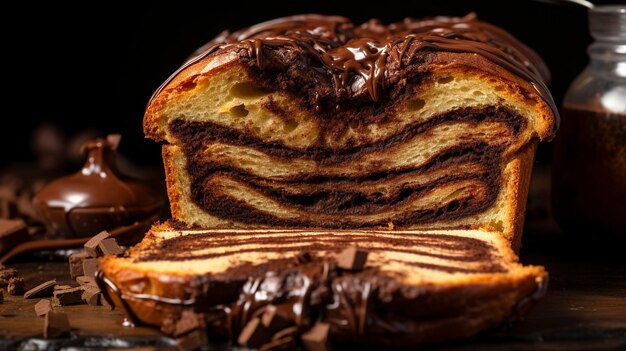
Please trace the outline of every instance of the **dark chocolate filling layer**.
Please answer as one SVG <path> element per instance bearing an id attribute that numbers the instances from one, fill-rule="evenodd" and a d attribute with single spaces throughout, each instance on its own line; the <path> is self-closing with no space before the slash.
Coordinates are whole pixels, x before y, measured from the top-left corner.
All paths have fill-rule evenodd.
<path id="1" fill-rule="evenodd" d="M 489 145 L 485 143 L 460 144 L 441 152 L 426 163 L 418 167 L 389 170 L 362 174 L 352 177 L 341 176 L 337 177 L 314 174 L 293 177 L 278 181 L 259 178 L 225 162 L 205 160 L 201 152 L 207 143 L 220 142 L 254 148 L 274 157 L 312 159 L 324 165 L 346 163 L 369 152 L 379 152 L 399 145 L 428 131 L 438 125 L 462 121 L 476 123 L 495 121 L 507 123 L 512 135 L 518 135 L 526 126 L 526 121 L 519 115 L 504 107 L 486 107 L 481 108 L 464 108 L 447 112 L 420 123 L 416 123 L 385 139 L 363 147 L 333 150 L 323 146 L 315 146 L 305 150 L 296 150 L 277 143 L 266 142 L 237 130 L 207 122 L 194 122 L 175 120 L 170 124 L 170 130 L 181 142 L 187 161 L 187 171 L 191 180 L 192 200 L 205 211 L 217 217 L 249 224 L 300 227 L 336 227 L 349 228 L 386 225 L 391 221 L 398 225 L 412 225 L 457 219 L 476 214 L 492 206 L 498 195 L 501 181 L 500 174 L 500 157 L 506 145 Z M 239 200 L 221 192 L 219 186 L 210 183 L 214 177 L 219 185 L 220 177 L 227 177 L 266 198 L 302 213 L 333 215 L 333 221 L 321 221 L 305 215 L 290 219 L 278 217 L 255 208 Z M 345 215 L 374 215 L 405 204 L 417 201 L 427 193 L 439 187 L 453 183 L 472 188 L 472 195 L 456 198 L 430 209 L 408 210 L 393 217 L 381 216 L 380 220 L 362 222 L 346 218 Z M 449 167 L 453 171 L 447 175 L 419 185 L 402 184 L 400 177 Z M 391 185 L 385 194 L 363 191 L 362 186 L 382 180 L 389 181 Z M 454 174 L 454 165 L 463 163 L 479 164 L 481 172 L 469 174 Z M 312 189 L 323 183 L 324 189 L 294 192 L 288 190 L 291 185 L 309 185 Z"/>
<path id="2" fill-rule="evenodd" d="M 367 242 L 368 251 L 374 252 L 379 251 L 383 252 L 388 251 L 418 255 L 455 262 L 484 263 L 480 268 L 463 268 L 452 266 L 437 265 L 416 261 L 400 261 L 404 264 L 411 266 L 426 268 L 452 273 L 487 273 L 506 272 L 505 268 L 500 265 L 497 258 L 493 256 L 493 248 L 485 242 L 476 239 L 442 234 L 430 235 L 412 234 L 408 237 L 401 234 L 395 235 L 390 233 L 393 237 L 362 234 L 338 235 L 329 234 L 323 235 L 318 235 L 308 238 L 290 233 L 281 233 L 280 238 L 266 237 L 261 234 L 254 237 L 247 237 L 243 242 L 241 237 L 251 235 L 243 233 L 232 232 L 217 234 L 213 233 L 178 236 L 160 241 L 155 244 L 142 249 L 141 254 L 133 260 L 137 262 L 158 261 L 178 261 L 202 259 L 211 259 L 221 257 L 232 257 L 249 252 L 276 252 L 283 253 L 305 251 L 317 252 L 321 251 L 338 252 L 340 247 L 346 247 L 358 242 Z M 219 241 L 220 247 L 228 248 L 244 244 L 254 246 L 251 248 L 227 252 L 195 253 L 210 247 Z M 235 267 L 229 270 L 229 276 L 246 276 L 249 272 L 239 272 L 240 267 Z M 381 247 L 369 247 L 371 243 L 388 244 L 393 244 L 393 248 Z M 296 247 L 284 247 L 295 244 L 301 244 Z M 440 252 L 444 249 L 448 254 Z"/>

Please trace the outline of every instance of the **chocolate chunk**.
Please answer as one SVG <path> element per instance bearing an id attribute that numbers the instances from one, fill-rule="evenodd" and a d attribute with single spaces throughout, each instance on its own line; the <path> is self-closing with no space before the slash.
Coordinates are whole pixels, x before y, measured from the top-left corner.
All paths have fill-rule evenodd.
<path id="1" fill-rule="evenodd" d="M 26 224 L 23 220 L 19 219 L 14 220 L 10 219 L 0 219 L 0 255 L 4 254 L 16 246 L 29 240 L 30 237 L 28 232 L 28 228 Z"/>
<path id="2" fill-rule="evenodd" d="M 293 336 L 289 336 L 279 339 L 273 340 L 261 346 L 260 351 L 275 351 L 292 350 L 296 349 L 295 340 Z"/>
<path id="3" fill-rule="evenodd" d="M 83 287 L 77 287 L 61 290 L 55 290 L 53 293 L 55 303 L 61 306 L 73 305 L 77 304 L 81 304 L 84 302 L 82 298 Z"/>
<path id="4" fill-rule="evenodd" d="M 301 336 L 301 340 L 303 348 L 307 351 L 326 351 L 330 350 L 330 346 L 328 343 L 328 337 L 330 329 L 330 325 L 326 323 L 317 322 L 312 328 Z"/>
<path id="5" fill-rule="evenodd" d="M 7 292 L 11 295 L 20 295 L 24 293 L 25 287 L 24 278 L 14 277 L 9 280 L 7 288 Z"/>
<path id="6" fill-rule="evenodd" d="M 90 287 L 85 287 L 81 297 L 83 301 L 85 301 L 88 305 L 93 306 L 97 306 L 99 305 L 100 297 L 101 293 L 99 289 Z"/>
<path id="7" fill-rule="evenodd" d="M 102 254 L 103 255 L 107 256 L 108 255 L 118 255 L 122 253 L 123 252 L 122 248 L 118 245 L 117 240 L 114 238 L 107 238 L 103 240 L 98 244 L 98 249 Z"/>
<path id="8" fill-rule="evenodd" d="M 354 270 L 358 271 L 363 270 L 368 256 L 368 252 L 359 249 L 355 247 L 350 247 L 343 250 L 337 258 L 337 266 L 342 269 L 347 270 Z"/>
<path id="9" fill-rule="evenodd" d="M 78 276 L 77 278 L 76 276 L 76 281 L 79 285 L 84 286 L 90 286 L 97 287 L 97 284 L 94 278 L 85 276 Z"/>
<path id="10" fill-rule="evenodd" d="M 24 294 L 24 298 L 27 299 L 37 297 L 44 297 L 51 296 L 53 292 L 54 288 L 57 283 L 57 281 L 53 279 L 40 284 L 33 288 L 29 290 Z"/>
<path id="11" fill-rule="evenodd" d="M 188 351 L 196 350 L 200 348 L 207 343 L 206 333 L 202 330 L 195 330 L 180 338 L 177 338 L 176 341 L 179 350 Z"/>
<path id="12" fill-rule="evenodd" d="M 185 334 L 197 329 L 204 329 L 204 321 L 202 315 L 192 312 L 194 311 L 186 310 L 182 312 L 182 313 L 175 326 L 174 335 L 177 337 Z"/>
<path id="13" fill-rule="evenodd" d="M 46 299 L 42 299 L 36 303 L 34 307 L 36 315 L 40 317 L 45 315 L 49 312 L 52 311 L 52 308 L 50 300 Z"/>
<path id="14" fill-rule="evenodd" d="M 70 330 L 70 326 L 68 317 L 65 313 L 61 312 L 50 311 L 45 315 L 44 330 L 44 338 L 57 338 L 69 335 Z"/>
<path id="15" fill-rule="evenodd" d="M 94 258 L 98 257 L 100 254 L 99 247 L 98 247 L 101 241 L 110 237 L 110 234 L 106 231 L 101 231 L 101 232 L 88 240 L 84 245 L 85 251 L 88 256 Z"/>
<path id="16" fill-rule="evenodd" d="M 237 340 L 240 345 L 250 348 L 260 348 L 264 344 L 271 340 L 271 334 L 262 324 L 260 318 L 254 318 L 248 322 L 241 332 Z"/>
<path id="17" fill-rule="evenodd" d="M 267 329 L 269 333 L 274 333 L 284 329 L 288 327 L 292 324 L 288 316 L 283 312 L 279 310 L 276 306 L 272 305 L 268 305 L 262 315 L 261 318 L 262 325 Z"/>
<path id="18" fill-rule="evenodd" d="M 73 280 L 77 277 L 84 275 L 83 266 L 83 261 L 90 256 L 86 252 L 82 251 L 83 252 L 78 252 L 70 255 L 69 260 L 70 274 Z"/>
<path id="19" fill-rule="evenodd" d="M 0 290 L 0 303 L 3 303 L 4 301 L 4 297 L 3 290 Z"/>
<path id="20" fill-rule="evenodd" d="M 85 276 L 88 277 L 95 277 L 96 272 L 99 270 L 100 266 L 99 262 L 97 258 L 86 258 L 83 262 L 83 271 Z"/>

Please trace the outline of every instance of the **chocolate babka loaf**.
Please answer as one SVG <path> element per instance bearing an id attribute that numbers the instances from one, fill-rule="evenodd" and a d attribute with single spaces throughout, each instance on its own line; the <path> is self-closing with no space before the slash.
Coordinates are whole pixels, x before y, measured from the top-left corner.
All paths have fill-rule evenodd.
<path id="1" fill-rule="evenodd" d="M 545 291 L 547 276 L 542 267 L 520 265 L 507 240 L 491 232 L 472 230 L 388 231 L 367 230 L 243 229 L 180 230 L 167 223 L 154 227 L 141 242 L 123 257 L 105 257 L 101 262 L 103 271 L 97 276 L 106 298 L 125 311 L 132 321 L 159 326 L 166 333 L 177 336 L 190 330 L 189 324 L 209 333 L 210 340 L 227 339 L 251 348 L 272 349 L 262 346 L 284 336 L 284 342 L 294 342 L 287 349 L 293 349 L 317 325 L 325 326 L 329 343 L 376 346 L 406 346 L 467 337 L 525 312 Z M 269 310 L 278 313 L 280 323 L 265 318 Z M 250 340 L 250 328 L 256 328 L 254 340 Z M 258 325 L 262 318 L 264 327 Z"/>
<path id="2" fill-rule="evenodd" d="M 143 121 L 147 137 L 164 142 L 163 153 L 173 218 L 205 227 L 298 227 L 361 228 L 393 225 L 402 228 L 487 228 L 503 233 L 516 247 L 519 240 L 536 141 L 553 138 L 556 126 L 556 110 L 545 84 L 549 74 L 540 57 L 500 28 L 477 20 L 473 14 L 462 18 L 440 17 L 384 25 L 374 19 L 357 27 L 345 18 L 316 15 L 303 15 L 274 20 L 219 37 L 203 48 L 157 90 L 150 102 Z"/>

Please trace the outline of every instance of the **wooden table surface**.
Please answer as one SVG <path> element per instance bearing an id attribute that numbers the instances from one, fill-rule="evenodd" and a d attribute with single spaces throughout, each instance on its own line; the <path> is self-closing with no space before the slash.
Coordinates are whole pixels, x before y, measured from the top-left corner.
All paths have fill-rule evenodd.
<path id="1" fill-rule="evenodd" d="M 434 350 L 626 350 L 626 249 L 622 246 L 616 246 L 614 252 L 590 248 L 586 245 L 564 245 L 568 240 L 558 235 L 527 235 L 521 257 L 523 263 L 545 265 L 550 274 L 550 286 L 546 297 L 530 313 L 524 320 L 510 327 L 488 332 L 469 340 L 421 348 Z M 154 346 L 164 349 L 174 349 L 173 340 L 163 336 L 155 329 L 144 327 L 127 328 L 121 325 L 122 315 L 120 311 L 107 311 L 103 308 L 84 305 L 61 307 L 68 315 L 73 328 L 72 337 L 64 340 L 47 341 L 42 339 L 43 318 L 35 317 L 33 306 L 39 299 L 25 300 L 21 297 L 5 296 L 5 301 L 0 306 L 0 349 L 15 350 L 47 350 L 126 348 L 130 349 L 145 346 Z M 55 277 L 60 283 L 71 283 L 66 262 L 33 262 L 25 261 L 8 265 L 18 269 L 28 288 Z M 208 346 L 212 350 L 223 350 L 229 347 L 222 344 Z M 531 228 L 527 231 L 545 232 Z"/>

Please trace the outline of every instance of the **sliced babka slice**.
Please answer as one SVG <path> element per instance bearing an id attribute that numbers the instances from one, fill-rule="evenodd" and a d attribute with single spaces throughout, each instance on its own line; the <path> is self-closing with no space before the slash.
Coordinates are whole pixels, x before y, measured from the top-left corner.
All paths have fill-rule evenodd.
<path id="1" fill-rule="evenodd" d="M 246 229 L 180 230 L 166 224 L 156 226 L 124 257 L 106 257 L 101 260 L 102 272 L 99 277 L 105 295 L 135 321 L 159 326 L 167 333 L 176 333 L 176 323 L 184 313 L 197 313 L 213 338 L 220 337 L 236 342 L 243 328 L 271 306 L 282 311 L 283 325 L 294 325 L 299 333 L 305 333 L 316 321 L 330 325 L 330 340 L 334 343 L 350 343 L 385 346 L 406 346 L 471 336 L 483 330 L 494 327 L 522 312 L 545 292 L 547 275 L 543 268 L 520 265 L 507 240 L 493 233 L 471 230 L 403 231 L 349 230 L 256 230 Z M 365 266 L 348 270 L 336 261 L 339 254 L 351 247 L 368 254 Z"/>
<path id="2" fill-rule="evenodd" d="M 285 18 L 263 23 L 220 38 L 176 72 L 154 95 L 144 117 L 144 131 L 149 138 L 167 142 L 163 150 L 172 214 L 178 220 L 207 227 L 293 227 L 360 228 L 393 225 L 404 228 L 489 228 L 503 233 L 517 248 L 536 141 L 552 138 L 556 127 L 556 110 L 545 84 L 549 73 L 538 55 L 501 29 L 480 21 L 471 15 L 461 18 L 439 17 L 420 21 L 410 20 L 386 26 L 374 20 L 357 27 L 344 18 L 308 15 Z"/>

